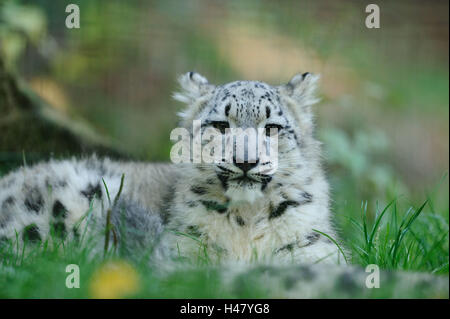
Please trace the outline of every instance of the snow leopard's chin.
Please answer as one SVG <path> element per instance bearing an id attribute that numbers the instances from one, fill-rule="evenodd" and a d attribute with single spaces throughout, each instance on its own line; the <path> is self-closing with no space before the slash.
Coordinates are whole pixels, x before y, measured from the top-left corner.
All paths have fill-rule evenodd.
<path id="1" fill-rule="evenodd" d="M 224 195 L 231 200 L 231 204 L 238 205 L 242 203 L 246 203 L 251 204 L 255 203 L 257 200 L 261 200 L 264 196 L 263 192 L 261 190 L 261 183 L 248 183 L 244 184 L 232 181 L 229 184 L 227 189 Z"/>

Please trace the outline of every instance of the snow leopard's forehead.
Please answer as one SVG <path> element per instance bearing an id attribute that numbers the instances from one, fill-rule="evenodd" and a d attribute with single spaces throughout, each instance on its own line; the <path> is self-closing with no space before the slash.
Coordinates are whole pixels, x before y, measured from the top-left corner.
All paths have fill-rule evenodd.
<path id="1" fill-rule="evenodd" d="M 253 125 L 262 121 L 282 115 L 280 96 L 277 89 L 265 83 L 256 81 L 237 81 L 216 87 L 214 97 L 209 104 L 208 118 L 225 118 L 239 122 L 244 125 Z"/>

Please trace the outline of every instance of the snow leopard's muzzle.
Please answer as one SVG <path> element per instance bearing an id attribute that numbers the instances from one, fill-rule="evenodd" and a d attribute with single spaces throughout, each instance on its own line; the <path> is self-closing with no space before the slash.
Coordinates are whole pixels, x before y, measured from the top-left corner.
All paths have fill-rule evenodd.
<path id="1" fill-rule="evenodd" d="M 219 178 L 225 187 L 231 186 L 235 188 L 258 188 L 261 192 L 265 189 L 268 183 L 272 180 L 272 176 L 275 172 L 278 161 L 277 152 L 273 150 L 274 141 L 263 135 L 249 134 L 241 133 L 241 135 L 229 136 L 225 136 L 225 141 L 232 150 L 232 156 L 218 164 L 216 172 Z M 270 141 L 272 145 L 272 150 L 270 147 Z"/>

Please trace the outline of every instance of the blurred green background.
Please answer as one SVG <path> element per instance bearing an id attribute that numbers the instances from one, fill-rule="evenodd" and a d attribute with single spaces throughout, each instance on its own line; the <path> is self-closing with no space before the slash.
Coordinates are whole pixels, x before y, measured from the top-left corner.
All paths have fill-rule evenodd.
<path id="1" fill-rule="evenodd" d="M 42 0 L 16 1 L 0 0 L 0 51 L 8 70 L 22 79 L 57 111 L 73 118 L 82 118 L 101 135 L 107 137 L 130 158 L 157 161 L 168 160 L 170 147 L 169 133 L 177 124 L 176 112 L 182 107 L 171 99 L 172 92 L 177 89 L 176 76 L 193 69 L 204 75 L 213 83 L 222 83 L 238 79 L 261 80 L 273 84 L 287 82 L 297 72 L 313 72 L 322 74 L 321 101 L 316 107 L 318 129 L 316 134 L 324 143 L 324 161 L 332 187 L 333 208 L 338 216 L 338 224 L 344 231 L 349 230 L 348 212 L 359 212 L 362 201 L 372 206 L 395 197 L 415 206 L 432 194 L 437 212 L 448 223 L 449 111 L 448 43 L 449 35 L 448 1 L 377 1 L 381 14 L 381 29 L 365 28 L 365 6 L 371 2 L 357 1 L 231 1 L 207 0 L 185 1 L 166 0 L 150 1 L 88 0 L 66 1 Z M 4 173 L 25 155 L 29 161 L 56 156 L 68 156 L 45 144 L 45 140 L 30 143 L 3 126 L 6 116 L 0 113 L 0 132 L 6 145 L 0 145 L 0 169 Z M 80 6 L 81 29 L 67 29 L 65 8 L 71 2 Z"/>

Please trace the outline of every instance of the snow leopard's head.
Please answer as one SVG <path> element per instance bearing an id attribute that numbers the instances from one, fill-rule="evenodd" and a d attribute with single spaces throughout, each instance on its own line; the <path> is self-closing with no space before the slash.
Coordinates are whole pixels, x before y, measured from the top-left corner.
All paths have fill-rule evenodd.
<path id="1" fill-rule="evenodd" d="M 188 129 L 194 142 L 200 134 L 203 154 L 218 155 L 216 145 L 221 144 L 219 160 L 197 163 L 193 163 L 192 170 L 210 181 L 214 178 L 220 181 L 226 197 L 233 201 L 243 201 L 252 202 L 264 196 L 264 193 L 277 186 L 289 184 L 290 179 L 296 183 L 312 178 L 307 174 L 318 162 L 318 143 L 313 138 L 313 116 L 310 106 L 317 102 L 315 91 L 319 76 L 308 73 L 297 74 L 285 85 L 273 86 L 257 81 L 238 81 L 220 85 L 210 84 L 206 78 L 195 72 L 189 72 L 178 78 L 183 91 L 173 94 L 176 100 L 186 103 L 187 107 L 180 113 L 182 127 Z M 221 137 L 218 144 L 217 136 Z"/>

